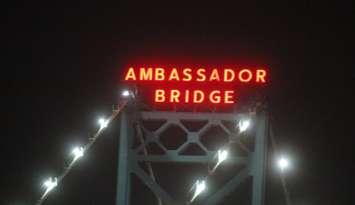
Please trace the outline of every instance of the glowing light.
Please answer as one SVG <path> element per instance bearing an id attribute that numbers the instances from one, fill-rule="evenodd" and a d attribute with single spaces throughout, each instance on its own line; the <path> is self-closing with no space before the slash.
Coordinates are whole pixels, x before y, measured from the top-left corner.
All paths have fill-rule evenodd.
<path id="1" fill-rule="evenodd" d="M 266 71 L 262 69 L 258 69 L 256 72 L 256 82 L 259 83 L 257 82 L 265 83 L 266 81 L 265 79 L 267 75 L 267 72 Z"/>
<path id="2" fill-rule="evenodd" d="M 200 66 L 195 68 L 183 67 L 178 68 L 176 67 L 159 67 L 150 66 L 146 67 L 129 67 L 125 74 L 124 81 L 156 81 L 195 82 L 221 82 L 225 83 L 236 82 L 247 83 L 252 81 L 256 83 L 265 83 L 267 80 L 267 71 L 264 69 L 255 69 L 257 68 L 249 69 L 227 68 L 223 67 L 219 68 L 204 68 Z"/>
<path id="3" fill-rule="evenodd" d="M 290 163 L 288 159 L 284 157 L 280 157 L 282 158 L 279 158 L 278 163 L 277 161 L 278 166 L 282 172 L 286 169 L 288 169 L 290 165 Z"/>
<path id="4" fill-rule="evenodd" d="M 237 102 L 237 94 L 235 87 L 242 84 L 251 84 L 260 85 L 267 84 L 268 80 L 268 70 L 261 67 L 246 68 L 242 66 L 234 67 L 225 66 L 219 67 L 211 66 L 207 67 L 203 66 L 187 67 L 166 66 L 158 67 L 151 65 L 128 67 L 124 74 L 124 80 L 128 83 L 132 83 L 140 89 L 146 89 L 147 92 L 143 92 L 147 99 L 151 99 L 156 104 L 164 105 L 167 104 L 181 105 L 188 104 L 194 104 L 197 106 L 203 106 L 206 104 L 216 106 L 229 106 Z M 135 98 L 136 92 L 132 93 L 124 92 L 123 97 L 130 97 Z"/>
<path id="5" fill-rule="evenodd" d="M 211 171 L 212 172 L 214 172 L 219 165 L 228 158 L 228 151 L 226 150 L 218 150 L 217 153 L 217 158 L 216 156 L 217 162 L 215 162 L 215 165 Z"/>
<path id="6" fill-rule="evenodd" d="M 44 181 L 43 185 L 46 189 L 45 194 L 43 195 L 45 195 L 58 185 L 58 182 L 56 177 L 54 178 L 51 177 L 49 178 L 48 179 Z"/>
<path id="7" fill-rule="evenodd" d="M 243 119 L 245 120 L 240 120 L 238 124 L 239 132 L 241 133 L 245 131 L 249 128 L 250 124 L 250 120 L 248 119 Z"/>
<path id="8" fill-rule="evenodd" d="M 154 101 L 157 103 L 162 103 L 166 102 L 173 103 L 188 103 L 199 104 L 203 103 L 224 104 L 230 104 L 234 103 L 234 96 L 235 92 L 232 90 L 213 90 L 209 91 L 197 90 L 191 90 L 187 89 L 183 90 L 171 89 L 156 89 L 154 92 Z"/>
<path id="9" fill-rule="evenodd" d="M 219 164 L 226 160 L 228 156 L 228 151 L 226 150 L 218 150 L 217 154 L 218 156 L 218 164 Z"/>
<path id="10" fill-rule="evenodd" d="M 73 161 L 75 161 L 80 158 L 84 156 L 84 148 L 82 147 L 75 147 L 72 151 L 72 155 L 74 155 L 74 157 Z"/>
<path id="11" fill-rule="evenodd" d="M 197 180 L 195 184 L 194 185 L 195 189 L 194 194 L 191 200 L 190 201 L 190 202 L 194 201 L 197 196 L 198 198 L 198 194 L 199 196 L 206 188 L 206 184 L 205 180 Z"/>
<path id="12" fill-rule="evenodd" d="M 238 77 L 241 83 L 242 82 L 248 82 L 252 80 L 253 76 L 252 72 L 248 69 L 244 69 L 240 71 Z"/>
<path id="13" fill-rule="evenodd" d="M 129 97 L 130 95 L 130 91 L 128 90 L 123 90 L 121 94 L 123 97 Z"/>
<path id="14" fill-rule="evenodd" d="M 99 126 L 100 124 L 100 129 L 106 128 L 108 125 L 109 121 L 104 119 L 105 118 L 100 118 L 98 121 Z"/>

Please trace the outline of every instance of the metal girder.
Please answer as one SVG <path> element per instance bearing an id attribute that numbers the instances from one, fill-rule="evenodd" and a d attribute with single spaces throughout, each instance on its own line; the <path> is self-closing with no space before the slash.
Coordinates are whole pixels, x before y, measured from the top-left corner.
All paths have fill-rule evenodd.
<path id="1" fill-rule="evenodd" d="M 235 190 L 246 178 L 250 176 L 250 172 L 248 167 L 247 167 L 242 170 L 229 181 L 220 189 L 205 200 L 204 201 L 202 204 L 209 205 L 213 205 L 217 204 L 223 200 L 223 198 Z"/>
<path id="2" fill-rule="evenodd" d="M 135 155 L 134 158 L 138 161 L 160 162 L 167 162 L 186 163 L 202 163 L 204 164 L 211 161 L 214 156 L 214 154 L 210 154 L 206 156 L 193 156 L 177 155 L 173 155 L 168 154 L 164 155 L 151 155 L 147 156 L 139 155 Z M 248 160 L 248 158 L 244 157 L 229 157 L 229 159 L 226 163 L 234 164 L 238 164 L 243 165 L 241 164 L 246 164 Z"/>
<path id="3" fill-rule="evenodd" d="M 242 114 L 230 113 L 205 113 L 199 112 L 201 113 L 195 112 L 173 112 L 161 111 L 157 111 L 151 112 L 153 111 L 145 112 L 144 111 L 140 113 L 142 119 L 148 120 L 167 119 L 176 120 L 180 119 L 197 120 L 237 120 L 247 116 L 247 115 Z"/>
<path id="4" fill-rule="evenodd" d="M 264 189 L 264 173 L 266 162 L 266 153 L 267 119 L 263 113 L 254 117 L 256 133 L 254 149 L 250 150 L 244 146 L 236 137 L 236 133 L 228 129 L 221 121 L 231 121 L 235 122 L 249 116 L 238 113 L 207 113 L 185 112 L 171 112 L 161 111 L 155 112 L 139 111 L 131 108 L 123 111 L 120 121 L 119 163 L 118 176 L 117 199 L 117 205 L 129 205 L 130 201 L 130 175 L 135 174 L 165 205 L 172 205 L 185 204 L 178 200 L 173 198 L 156 182 L 151 173 L 149 175 L 137 164 L 141 162 L 150 163 L 184 163 L 188 164 L 197 163 L 207 163 L 211 161 L 217 152 L 209 150 L 201 141 L 200 137 L 211 129 L 211 127 L 218 126 L 228 135 L 228 140 L 238 144 L 243 150 L 247 152 L 248 156 L 229 156 L 228 163 L 241 165 L 245 166 L 242 170 L 238 172 L 220 189 L 205 199 L 201 199 L 203 204 L 212 205 L 220 203 L 225 197 L 238 187 L 243 180 L 249 177 L 253 177 L 252 201 L 252 205 L 263 205 Z M 168 149 L 161 141 L 161 135 L 172 125 L 177 126 L 186 133 L 186 141 L 174 149 Z M 191 131 L 185 127 L 181 120 L 196 121 L 207 121 L 199 130 Z M 132 147 L 132 141 L 137 133 L 133 131 L 135 126 L 141 128 L 140 134 L 144 134 L 144 142 L 136 147 Z M 196 155 L 181 154 L 190 144 L 194 144 L 200 147 L 204 154 Z M 153 121 L 162 119 L 164 123 L 154 130 L 147 129 L 142 123 L 142 121 Z M 147 153 L 146 148 L 151 143 L 155 144 L 165 153 L 159 154 L 155 154 Z"/>
<path id="5" fill-rule="evenodd" d="M 159 185 L 141 168 L 137 165 L 136 165 L 132 167 L 132 172 L 136 174 L 143 182 L 146 186 L 150 188 L 154 194 L 160 198 L 165 204 L 170 205 L 178 205 L 179 203 L 175 201 L 174 200 L 166 191 L 162 189 L 160 185 Z"/>

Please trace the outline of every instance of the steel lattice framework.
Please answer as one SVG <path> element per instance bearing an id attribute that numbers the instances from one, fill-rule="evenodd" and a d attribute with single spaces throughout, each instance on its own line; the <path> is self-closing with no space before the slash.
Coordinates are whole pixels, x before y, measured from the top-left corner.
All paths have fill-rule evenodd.
<path id="1" fill-rule="evenodd" d="M 214 127 L 220 127 L 228 136 L 228 142 L 240 143 L 237 134 L 228 129 L 223 122 L 228 121 L 235 122 L 247 116 L 239 113 L 211 113 L 189 112 L 153 111 L 140 111 L 132 106 L 124 110 L 120 118 L 119 163 L 118 175 L 117 200 L 118 205 L 130 205 L 131 174 L 135 174 L 165 205 L 172 205 L 187 204 L 185 202 L 175 199 L 166 192 L 156 181 L 154 175 L 148 173 L 139 166 L 140 162 L 149 163 L 207 163 L 212 160 L 217 152 L 209 150 L 201 141 L 201 135 Z M 247 178 L 252 177 L 252 205 L 260 205 L 264 204 L 264 179 L 265 173 L 267 144 L 268 126 L 268 120 L 263 112 L 252 117 L 255 134 L 255 138 L 253 142 L 253 149 L 248 152 L 247 156 L 229 156 L 228 162 L 240 165 L 244 167 L 239 171 L 225 184 L 215 192 L 201 200 L 201 204 L 211 205 L 218 204 L 223 201 L 224 197 L 233 192 Z M 167 149 L 161 141 L 160 134 L 171 126 L 177 126 L 185 132 L 187 137 L 185 142 L 175 149 Z M 206 153 L 203 155 L 180 155 L 190 144 L 196 144 Z M 186 128 L 181 120 L 196 121 L 207 121 L 200 129 L 192 131 Z M 142 123 L 143 120 L 148 121 L 164 120 L 164 123 L 156 129 L 152 131 L 145 128 Z M 147 152 L 146 147 L 150 143 L 156 143 L 165 153 L 161 155 L 152 154 Z M 133 147 L 133 139 L 136 138 L 142 139 L 144 134 L 144 138 L 139 146 Z"/>

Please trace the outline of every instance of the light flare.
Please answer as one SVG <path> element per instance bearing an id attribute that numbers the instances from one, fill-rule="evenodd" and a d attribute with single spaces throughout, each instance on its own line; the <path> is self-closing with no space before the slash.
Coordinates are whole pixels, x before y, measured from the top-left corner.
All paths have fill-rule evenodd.
<path id="1" fill-rule="evenodd" d="M 109 120 L 103 119 L 105 118 L 100 118 L 98 121 L 99 126 L 100 124 L 100 129 L 106 128 L 108 126 Z"/>
<path id="2" fill-rule="evenodd" d="M 75 147 L 72 151 L 72 155 L 74 156 L 73 161 L 75 161 L 84 156 L 84 148 L 82 147 Z"/>
<path id="3" fill-rule="evenodd" d="M 246 131 L 249 127 L 251 123 L 249 119 L 242 119 L 244 120 L 240 120 L 238 124 L 239 132 L 241 133 Z"/>
<path id="4" fill-rule="evenodd" d="M 195 189 L 194 194 L 190 201 L 190 202 L 194 201 L 196 197 L 202 193 L 204 190 L 205 192 L 206 186 L 206 181 L 204 180 L 197 180 L 195 184 L 194 185 Z"/>

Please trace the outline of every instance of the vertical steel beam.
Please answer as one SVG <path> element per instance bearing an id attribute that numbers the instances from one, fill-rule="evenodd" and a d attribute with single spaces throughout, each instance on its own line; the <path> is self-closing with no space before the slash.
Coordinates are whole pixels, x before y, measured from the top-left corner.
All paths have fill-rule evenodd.
<path id="1" fill-rule="evenodd" d="M 255 147 L 253 155 L 253 167 L 252 171 L 253 179 L 252 205 L 263 205 L 264 203 L 265 180 L 266 155 L 267 149 L 267 134 L 268 124 L 267 119 L 265 113 L 260 113 L 256 119 L 256 130 Z"/>
<path id="2" fill-rule="evenodd" d="M 133 137 L 133 128 L 128 116 L 128 109 L 124 109 L 121 115 L 120 120 L 120 128 L 119 151 L 118 155 L 119 159 L 119 164 L 117 178 L 118 182 L 117 183 L 117 192 L 116 205 L 129 205 L 130 201 L 130 166 L 129 161 L 130 163 L 129 157 L 130 141 Z"/>

